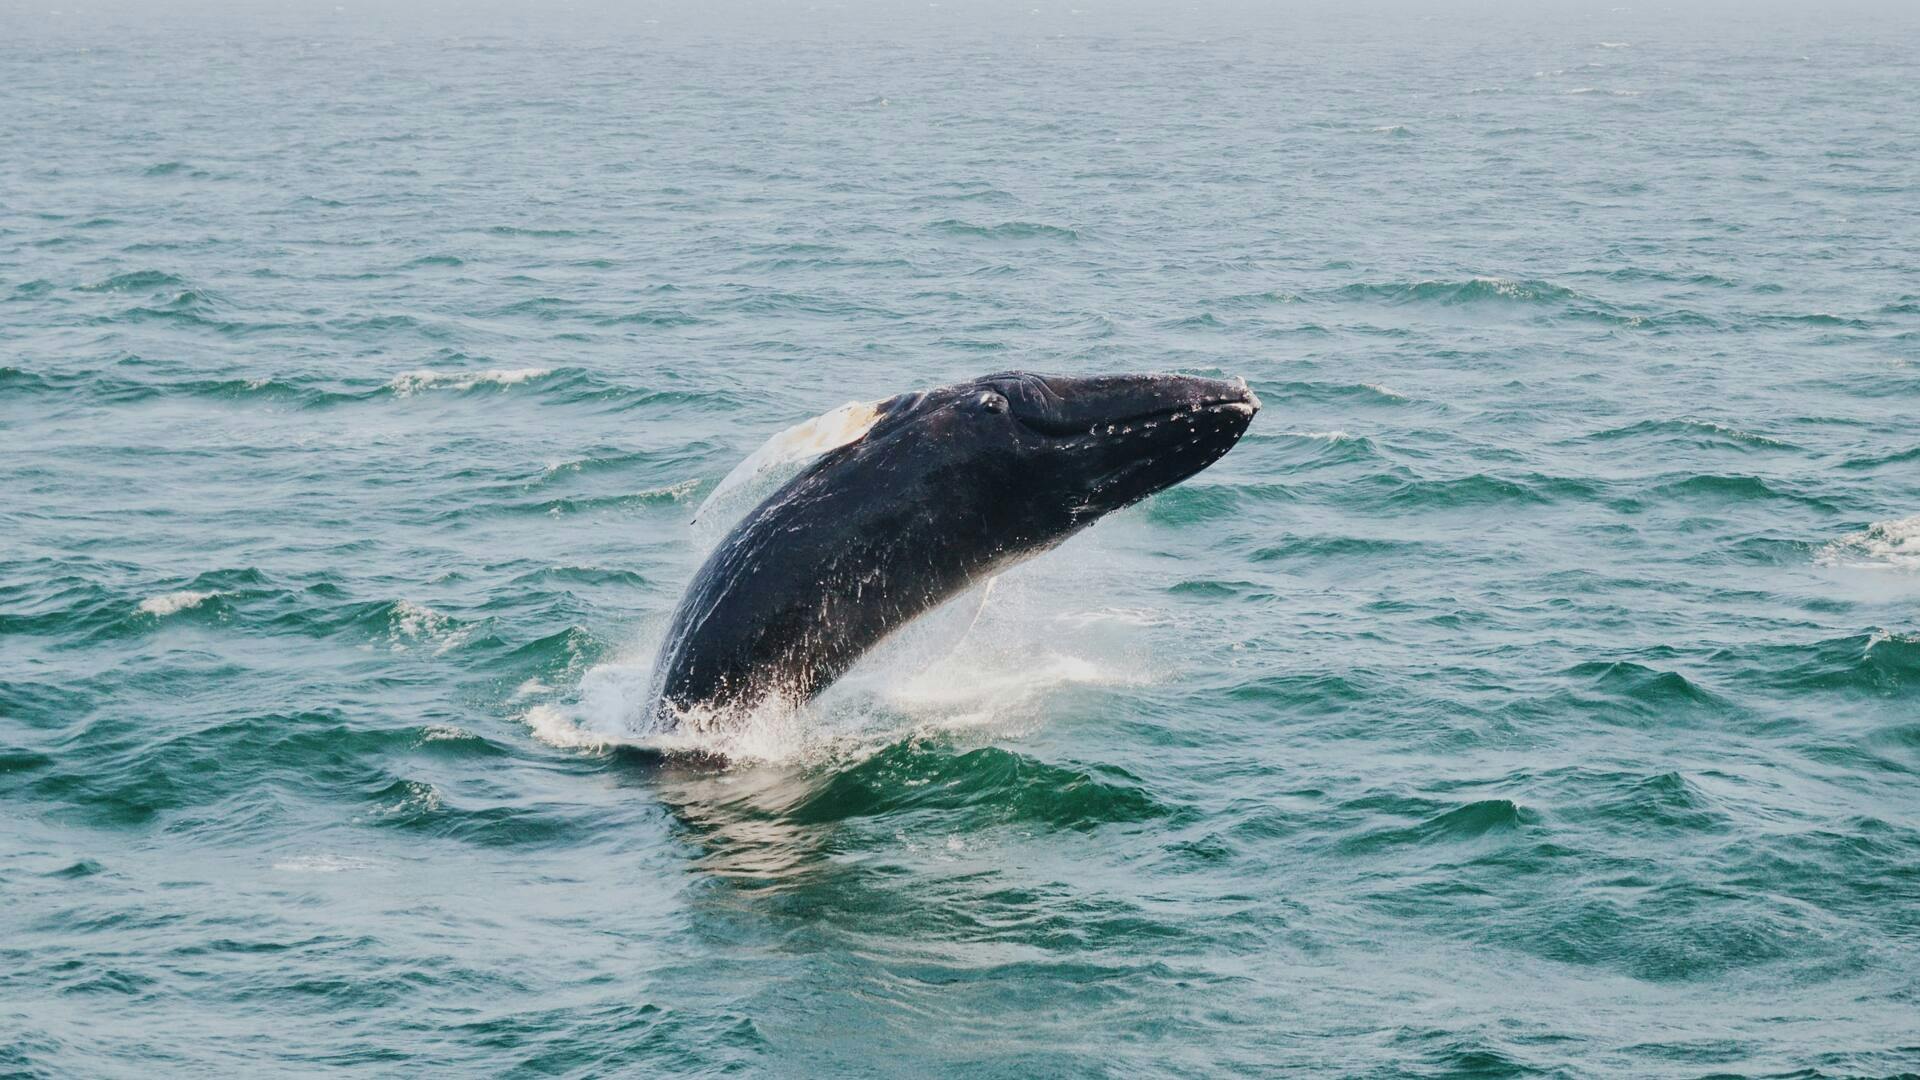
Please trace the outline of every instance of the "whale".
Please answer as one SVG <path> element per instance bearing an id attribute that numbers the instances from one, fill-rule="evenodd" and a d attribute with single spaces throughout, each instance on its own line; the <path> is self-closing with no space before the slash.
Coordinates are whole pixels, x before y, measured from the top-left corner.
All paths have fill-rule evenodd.
<path id="1" fill-rule="evenodd" d="M 1172 374 L 1051 375 L 1011 371 L 835 410 L 836 430 L 827 449 L 735 523 L 696 572 L 673 613 L 655 663 L 644 710 L 655 732 L 724 730 L 768 703 L 796 706 L 814 697 L 893 632 L 980 581 L 1054 548 L 1099 519 L 1196 475 L 1227 453 L 1246 431 L 1261 403 L 1245 381 Z"/>

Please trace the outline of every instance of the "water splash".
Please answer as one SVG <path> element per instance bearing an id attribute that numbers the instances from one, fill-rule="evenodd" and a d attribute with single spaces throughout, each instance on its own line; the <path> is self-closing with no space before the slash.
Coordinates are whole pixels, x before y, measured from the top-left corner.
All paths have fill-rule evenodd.
<path id="1" fill-rule="evenodd" d="M 728 523 L 821 455 L 863 437 L 880 418 L 879 402 L 850 402 L 777 433 L 729 472 L 695 511 L 694 524 L 710 528 L 716 523 Z"/>
<path id="2" fill-rule="evenodd" d="M 587 671 L 569 700 L 535 704 L 521 717 L 538 740 L 559 748 L 599 751 L 622 747 L 743 762 L 812 764 L 857 761 L 909 737 L 963 729 L 1017 735 L 1039 724 L 1050 696 L 1081 686 L 1137 685 L 1151 680 L 1138 635 L 1158 620 L 1138 611 L 1057 611 L 1058 588 L 1043 575 L 1016 571 L 1008 579 L 990 578 L 895 633 L 818 697 L 802 704 L 773 698 L 746 712 L 685 712 L 673 732 L 648 731 L 644 726 L 657 642 L 648 634 L 616 658 Z"/>
<path id="3" fill-rule="evenodd" d="M 138 606 L 138 612 L 162 617 L 195 607 L 218 594 L 208 591 L 182 590 L 145 598 Z"/>
<path id="4" fill-rule="evenodd" d="M 1920 571 L 1920 514 L 1905 518 L 1875 523 L 1865 530 L 1829 543 L 1815 557 L 1819 565 L 1849 568 L 1913 572 Z"/>

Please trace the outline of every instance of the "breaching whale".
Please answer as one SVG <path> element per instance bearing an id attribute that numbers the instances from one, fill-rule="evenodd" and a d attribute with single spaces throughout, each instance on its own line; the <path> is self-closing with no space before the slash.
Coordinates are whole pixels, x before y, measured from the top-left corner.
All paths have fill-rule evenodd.
<path id="1" fill-rule="evenodd" d="M 748 512 L 721 541 L 693 578 L 673 616 L 655 665 L 647 712 L 657 730 L 719 725 L 773 698 L 796 704 L 816 695 L 888 634 L 986 576 L 1052 548 L 1102 516 L 1192 477 L 1225 454 L 1246 430 L 1260 403 L 1244 382 L 1165 374 L 1068 377 L 1009 372 L 840 410 L 866 424 Z"/>

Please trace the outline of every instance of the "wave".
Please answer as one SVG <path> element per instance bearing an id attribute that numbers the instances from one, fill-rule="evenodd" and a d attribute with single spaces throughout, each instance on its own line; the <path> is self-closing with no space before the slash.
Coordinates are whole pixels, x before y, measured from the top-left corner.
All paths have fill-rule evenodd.
<path id="1" fill-rule="evenodd" d="M 1851 457 L 1842 462 L 1840 467 L 1846 469 L 1867 470 L 1879 468 L 1888 465 L 1920 461 L 1920 445 L 1903 450 L 1874 455 L 1866 455 Z M 5 373 L 0 369 L 0 376 Z"/>
<path id="2" fill-rule="evenodd" d="M 156 270 L 138 270 L 117 274 L 95 284 L 79 287 L 79 291 L 92 292 L 156 291 L 171 288 L 185 288 L 186 284 L 183 280 L 171 274 Z"/>
<path id="3" fill-rule="evenodd" d="M 1274 401 L 1298 398 L 1311 402 L 1344 405 L 1375 405 L 1398 406 L 1405 405 L 1413 400 L 1403 393 L 1381 384 L 1361 382 L 1351 383 L 1307 381 L 1272 382 L 1263 380 L 1258 387 L 1263 399 Z M 1257 426 L 1250 434 L 1257 437 L 1264 433 Z"/>
<path id="4" fill-rule="evenodd" d="M 1372 536 L 1309 535 L 1288 537 L 1283 542 L 1254 550 L 1249 557 L 1256 562 L 1286 561 L 1295 559 L 1340 561 L 1353 559 L 1384 558 L 1407 560 L 1433 556 L 1436 546 L 1426 542 L 1388 539 Z"/>
<path id="5" fill-rule="evenodd" d="M 833 775 L 786 810 L 785 819 L 798 824 L 820 824 L 909 813 L 931 813 L 963 819 L 955 824 L 974 829 L 996 825 L 1032 823 L 1081 831 L 1108 823 L 1133 823 L 1169 816 L 1172 810 L 1154 797 L 1137 777 L 1114 765 L 1096 765 L 1084 768 L 1047 763 L 1007 749 L 989 746 L 957 753 L 937 741 L 918 740 L 895 744 Z"/>
<path id="6" fill-rule="evenodd" d="M 974 203 L 989 203 L 999 205 L 1017 204 L 1020 200 L 1009 192 L 988 185 L 975 188 L 945 192 L 937 192 L 916 196 L 912 201 L 918 204 L 969 202 Z"/>
<path id="7" fill-rule="evenodd" d="M 455 521 L 488 514 L 559 516 L 608 510 L 633 509 L 664 504 L 685 502 L 698 488 L 700 481 L 695 477 L 667 485 L 642 491 L 592 496 L 563 497 L 519 503 L 463 506 L 442 513 L 435 519 L 441 521 Z"/>
<path id="8" fill-rule="evenodd" d="M 1822 691 L 1877 697 L 1913 689 L 1920 681 L 1920 634 L 1877 628 L 1867 632 L 1802 643 L 1733 647 L 1717 651 L 1708 658 L 1714 664 L 1736 670 L 1740 684 L 1788 695 Z"/>
<path id="9" fill-rule="evenodd" d="M 406 652 L 418 647 L 430 648 L 434 656 L 444 654 L 465 644 L 472 639 L 479 628 L 479 624 L 467 623 L 422 604 L 402 599 L 376 609 L 384 616 L 386 636 L 391 652 Z"/>
<path id="10" fill-rule="evenodd" d="M 576 238 L 584 234 L 573 230 L 554 228 L 540 228 L 499 225 L 490 227 L 484 230 L 488 236 L 540 239 L 563 239 Z"/>
<path id="11" fill-rule="evenodd" d="M 1278 456 L 1275 460 L 1295 480 L 1306 478 L 1306 470 L 1331 468 L 1349 465 L 1381 466 L 1388 457 L 1379 444 L 1369 437 L 1354 435 L 1344 430 L 1312 431 L 1289 430 L 1266 434 L 1257 442 L 1272 444 Z"/>
<path id="12" fill-rule="evenodd" d="M 552 847 L 566 844 L 591 831 L 582 819 L 559 808 L 544 806 L 486 805 L 457 796 L 429 781 L 400 779 L 371 795 L 368 809 L 358 820 L 362 824 L 462 842 L 484 847 Z"/>
<path id="13" fill-rule="evenodd" d="M 1520 505 L 1547 505 L 1563 499 L 1584 500 L 1597 497 L 1601 490 L 1592 482 L 1572 478 L 1531 475 L 1513 478 L 1477 473 L 1466 476 L 1444 479 L 1405 478 L 1382 474 L 1365 477 L 1356 486 L 1357 490 L 1371 488 L 1389 506 L 1426 509 L 1469 508 L 1503 504 Z"/>
<path id="14" fill-rule="evenodd" d="M 0 367 L 0 386 L 21 392 L 76 394 L 115 403 L 128 403 L 160 398 L 180 397 L 235 401 L 258 399 L 280 401 L 304 407 L 319 407 L 361 399 L 364 395 L 321 385 L 305 378 L 268 376 L 169 380 L 140 380 L 109 371 L 85 371 L 45 375 L 14 368 Z M 137 363 L 137 357 L 121 361 L 122 366 Z"/>
<path id="15" fill-rule="evenodd" d="M 1657 712 L 1675 707 L 1695 707 L 1722 708 L 1726 704 L 1719 696 L 1697 685 L 1678 672 L 1658 669 L 1630 661 L 1597 661 L 1577 665 L 1565 672 L 1568 676 L 1590 680 L 1591 687 L 1616 700 L 1633 703 L 1637 711 Z"/>
<path id="16" fill-rule="evenodd" d="M 1834 328 L 1858 330 L 1873 330 L 1876 324 L 1865 319 L 1822 312 L 1799 314 L 1770 314 L 1751 316 L 1752 320 L 1758 323 L 1782 325 L 1798 325 L 1822 328 Z"/>
<path id="17" fill-rule="evenodd" d="M 111 586 L 98 579 L 125 568 L 111 565 L 87 569 L 66 560 L 44 559 L 18 565 L 36 569 L 36 587 L 13 590 L 0 614 L 0 632 L 50 636 L 71 634 L 94 643 L 150 634 L 164 620 L 175 618 L 224 621 L 236 615 L 240 604 L 287 593 L 259 570 L 248 568 L 210 571 L 156 589 L 153 582 L 136 590 Z"/>
<path id="18" fill-rule="evenodd" d="M 1817 564 L 1826 566 L 1907 572 L 1920 572 L 1920 514 L 1910 517 L 1874 523 L 1866 529 L 1831 542 L 1819 551 L 1815 558 Z"/>
<path id="19" fill-rule="evenodd" d="M 441 371 L 422 369 L 395 376 L 386 383 L 386 388 L 396 396 L 402 397 L 429 390 L 468 391 L 484 386 L 504 388 L 522 383 L 545 378 L 553 373 L 553 368 L 521 368 L 474 371 Z"/>
<path id="20" fill-rule="evenodd" d="M 1540 822 L 1540 815 L 1507 799 L 1496 798 L 1472 802 L 1443 811 L 1414 824 L 1373 829 L 1343 839 L 1338 846 L 1348 854 L 1371 853 L 1387 848 L 1410 845 L 1456 844 L 1501 836 Z M 1371 817 L 1387 812 L 1431 812 L 1427 800 L 1370 796 L 1346 803 L 1344 809 L 1363 810 Z"/>
<path id="21" fill-rule="evenodd" d="M 1425 280 L 1414 282 L 1358 283 L 1333 290 L 1331 297 L 1341 300 L 1375 301 L 1398 304 L 1428 303 L 1446 305 L 1487 303 L 1538 304 L 1557 304 L 1575 301 L 1595 303 L 1571 289 L 1542 280 L 1493 277 L 1474 277 L 1463 280 Z"/>
<path id="22" fill-rule="evenodd" d="M 681 310 L 666 310 L 638 311 L 600 317 L 594 320 L 595 325 L 605 327 L 636 326 L 669 328 L 696 325 L 706 322 L 703 318 Z"/>
<path id="23" fill-rule="evenodd" d="M 1215 302 L 1218 306 L 1248 308 L 1295 304 L 1303 302 L 1305 298 L 1296 293 L 1277 290 L 1267 290 L 1259 292 L 1234 294 L 1221 298 Z"/>
<path id="24" fill-rule="evenodd" d="M 960 237 L 1001 241 L 1028 241 L 1035 240 L 1069 242 L 1076 242 L 1083 238 L 1081 233 L 1073 228 L 1042 223 L 1022 221 L 1011 221 L 990 225 L 981 225 L 957 219 L 944 219 L 927 225 L 930 230 Z"/>
<path id="25" fill-rule="evenodd" d="M 56 382 L 44 376 L 11 366 L 0 366 L 0 387 L 15 392 L 36 392 L 56 388 Z"/>
<path id="26" fill-rule="evenodd" d="M 275 633 L 318 638 L 341 636 L 371 646 L 384 645 L 389 652 L 438 656 L 466 646 L 484 646 L 497 651 L 506 647 L 492 635 L 493 621 L 489 618 L 463 619 L 410 599 L 341 601 L 343 589 L 324 582 L 297 592 L 280 591 L 281 603 L 249 613 L 239 609 L 246 622 L 263 626 Z"/>
<path id="27" fill-rule="evenodd" d="M 1646 827 L 1685 830 L 1715 829 L 1724 825 L 1727 816 L 1700 789 L 1679 773 L 1671 771 L 1652 776 L 1621 774 L 1609 776 L 1608 791 L 1599 799 L 1569 815 L 1606 828 L 1617 828 L 1623 821 Z"/>
<path id="28" fill-rule="evenodd" d="M 1819 497 L 1790 490 L 1786 481 L 1769 481 L 1757 476 L 1742 474 L 1699 474 L 1661 483 L 1651 489 L 1652 493 L 1661 497 L 1679 499 L 1698 499 L 1736 503 L 1751 502 L 1788 501 L 1822 509 L 1833 509 L 1828 501 Z"/>
<path id="29" fill-rule="evenodd" d="M 1151 520 L 1175 527 L 1200 523 L 1238 516 L 1246 492 L 1232 485 L 1183 483 L 1160 493 L 1146 502 L 1142 513 Z"/>
<path id="30" fill-rule="evenodd" d="M 487 318 L 528 317 L 541 321 L 553 321 L 574 315 L 580 302 L 561 297 L 541 296 L 511 302 L 485 312 Z"/>
<path id="31" fill-rule="evenodd" d="M 1596 432 L 1583 438 L 1595 441 L 1614 441 L 1664 435 L 1664 442 L 1682 442 L 1703 448 L 1728 447 L 1739 449 L 1768 449 L 1795 450 L 1800 449 L 1788 442 L 1714 421 L 1687 417 L 1663 420 L 1648 420 Z"/>
<path id="32" fill-rule="evenodd" d="M 424 394 L 477 394 L 532 386 L 569 402 L 596 402 L 618 410 L 681 404 L 706 409 L 732 409 L 743 403 L 743 394 L 729 390 L 663 390 L 602 379 L 579 367 L 521 367 L 517 369 L 456 369 L 452 367 L 423 367 L 384 379 L 325 379 L 316 375 L 268 375 L 264 377 L 199 377 L 195 379 L 141 379 L 133 375 L 144 361 L 129 356 L 110 368 L 49 375 L 15 367 L 0 367 L 0 386 L 9 392 L 71 394 L 118 404 L 163 398 L 203 398 L 233 402 L 281 402 L 298 407 L 319 407 L 410 398 Z M 436 361 L 456 363 L 469 357 L 453 349 L 434 353 Z"/>
<path id="33" fill-rule="evenodd" d="M 219 594 L 209 591 L 180 590 L 179 591 L 151 596 L 141 601 L 137 610 L 142 613 L 162 617 L 196 607 Z"/>

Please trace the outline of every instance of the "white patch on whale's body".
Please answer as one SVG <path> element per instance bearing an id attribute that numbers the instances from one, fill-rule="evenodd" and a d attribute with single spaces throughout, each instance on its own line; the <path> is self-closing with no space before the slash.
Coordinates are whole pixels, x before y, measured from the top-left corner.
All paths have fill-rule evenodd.
<path id="1" fill-rule="evenodd" d="M 777 433 L 733 468 L 715 487 L 695 512 L 692 523 L 705 537 L 717 525 L 726 526 L 821 455 L 862 438 L 880 418 L 879 402 L 850 402 Z"/>

